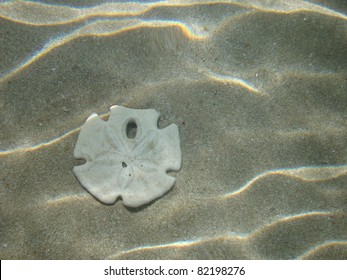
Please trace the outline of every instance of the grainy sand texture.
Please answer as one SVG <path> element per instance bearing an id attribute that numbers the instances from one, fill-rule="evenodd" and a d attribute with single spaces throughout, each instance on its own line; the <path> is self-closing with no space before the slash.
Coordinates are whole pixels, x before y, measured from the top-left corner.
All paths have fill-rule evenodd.
<path id="1" fill-rule="evenodd" d="M 203 1 L 185 0 L 150 2 L 49 0 L 37 2 L 23 1 L 0 1 L 0 259 L 347 259 L 347 2 L 343 0 L 285 1 Z M 81 126 L 93 111 L 107 119 L 111 105 L 119 105 L 137 109 L 153 108 L 161 114 L 158 125 L 161 129 L 174 122 L 179 126 L 182 154 L 181 171 L 169 173 L 176 178 L 176 185 L 161 198 L 147 205 L 134 209 L 125 207 L 120 199 L 112 206 L 102 204 L 86 191 L 72 172 L 73 167 L 83 163 L 72 156 Z"/>

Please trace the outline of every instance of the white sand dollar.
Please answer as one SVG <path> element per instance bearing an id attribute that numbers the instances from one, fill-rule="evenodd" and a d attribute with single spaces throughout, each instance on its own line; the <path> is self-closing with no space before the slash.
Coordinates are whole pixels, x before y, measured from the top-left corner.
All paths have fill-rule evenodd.
<path id="1" fill-rule="evenodd" d="M 118 197 L 122 198 L 124 205 L 131 207 L 138 207 L 158 198 L 171 189 L 175 182 L 175 178 L 166 174 L 168 170 L 178 171 L 181 166 L 181 152 L 178 125 L 172 124 L 163 129 L 158 129 L 157 125 L 159 113 L 152 109 L 131 109 L 120 106 L 112 106 L 109 120 L 105 121 L 99 118 L 97 114 L 91 114 L 82 128 L 74 152 L 74 157 L 87 160 L 84 165 L 74 167 L 73 171 L 83 186 L 94 196 L 103 203 L 110 204 L 114 203 Z"/>

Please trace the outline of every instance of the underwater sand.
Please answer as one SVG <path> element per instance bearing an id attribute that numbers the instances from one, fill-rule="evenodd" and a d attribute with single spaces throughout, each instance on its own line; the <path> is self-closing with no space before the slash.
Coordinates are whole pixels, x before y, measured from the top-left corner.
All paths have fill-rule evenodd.
<path id="1" fill-rule="evenodd" d="M 88 7 L 77 6 L 77 1 L 45 1 L 46 4 L 12 1 L 0 3 L 0 225 L 0 259 L 347 259 L 347 1 L 209 1 L 177 1 L 123 4 L 104 4 L 97 0 L 85 2 Z M 173 189 L 156 201 L 138 209 L 125 208 L 120 200 L 110 206 L 102 205 L 83 188 L 72 172 L 73 167 L 82 163 L 72 156 L 81 126 L 93 111 L 107 118 L 110 106 L 115 104 L 135 108 L 153 108 L 161 113 L 159 128 L 176 122 L 180 131 L 182 154 L 182 171 L 170 173 L 177 178 Z"/>

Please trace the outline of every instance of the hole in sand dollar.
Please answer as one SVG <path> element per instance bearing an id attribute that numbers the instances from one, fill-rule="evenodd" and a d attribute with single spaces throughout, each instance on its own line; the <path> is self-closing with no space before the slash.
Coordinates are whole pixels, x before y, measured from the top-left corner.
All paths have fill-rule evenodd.
<path id="1" fill-rule="evenodd" d="M 137 131 L 137 125 L 135 121 L 134 120 L 130 120 L 127 124 L 126 129 L 126 136 L 130 139 L 134 139 L 136 137 Z"/>
<path id="2" fill-rule="evenodd" d="M 127 167 L 127 164 L 124 162 L 122 162 L 122 167 L 125 168 Z"/>

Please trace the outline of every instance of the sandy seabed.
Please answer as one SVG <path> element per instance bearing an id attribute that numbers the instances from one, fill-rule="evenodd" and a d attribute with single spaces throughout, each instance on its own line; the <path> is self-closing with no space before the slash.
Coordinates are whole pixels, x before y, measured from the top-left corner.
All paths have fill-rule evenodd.
<path id="1" fill-rule="evenodd" d="M 0 259 L 347 259 L 347 1 L 186 1 L 111 3 L 84 1 L 85 7 L 78 6 L 76 1 L 55 1 L 43 3 L 8 1 L 0 2 L 0 159 Z M 161 198 L 143 207 L 133 209 L 124 207 L 121 200 L 110 206 L 101 204 L 83 188 L 72 172 L 73 167 L 82 163 L 72 156 L 81 126 L 93 111 L 107 119 L 110 106 L 115 104 L 135 108 L 155 108 L 161 115 L 158 125 L 161 129 L 174 122 L 179 126 L 182 152 L 182 169 L 170 174 L 176 177 L 176 185 Z"/>

